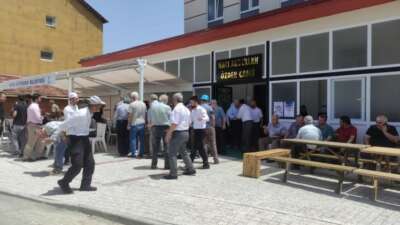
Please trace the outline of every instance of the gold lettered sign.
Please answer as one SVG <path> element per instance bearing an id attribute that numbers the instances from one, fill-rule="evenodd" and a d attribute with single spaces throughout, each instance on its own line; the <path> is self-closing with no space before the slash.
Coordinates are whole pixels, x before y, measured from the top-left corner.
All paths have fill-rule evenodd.
<path id="1" fill-rule="evenodd" d="M 262 75 L 263 68 L 262 53 L 257 55 L 253 55 L 234 58 L 218 60 L 216 64 L 216 73 L 218 82 L 235 81 L 252 80 L 261 79 Z"/>

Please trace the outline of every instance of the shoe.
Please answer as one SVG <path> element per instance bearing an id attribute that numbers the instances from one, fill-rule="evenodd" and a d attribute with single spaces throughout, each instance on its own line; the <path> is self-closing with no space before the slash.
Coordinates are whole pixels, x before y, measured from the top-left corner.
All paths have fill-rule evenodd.
<path id="1" fill-rule="evenodd" d="M 52 169 L 54 170 L 50 173 L 53 175 L 57 175 L 62 173 L 62 170 L 58 169 Z"/>
<path id="2" fill-rule="evenodd" d="M 196 171 L 194 170 L 186 170 L 188 171 L 184 171 L 183 174 L 184 175 L 189 175 L 187 176 L 194 175 L 196 174 Z"/>
<path id="3" fill-rule="evenodd" d="M 156 165 L 152 165 L 151 168 L 153 170 L 157 169 L 157 166 Z"/>
<path id="4" fill-rule="evenodd" d="M 170 175 L 166 175 L 162 178 L 168 180 L 176 180 L 179 178 L 176 176 Z"/>
<path id="5" fill-rule="evenodd" d="M 219 159 L 218 158 L 214 158 L 214 164 L 219 164 Z"/>
<path id="6" fill-rule="evenodd" d="M 64 194 L 73 194 L 73 190 L 70 188 L 69 184 L 65 184 L 62 180 L 60 180 L 57 182 L 59 186 Z"/>
<path id="7" fill-rule="evenodd" d="M 78 190 L 83 191 L 90 192 L 97 191 L 97 187 L 89 186 L 87 187 L 80 187 L 80 189 Z"/>
<path id="8" fill-rule="evenodd" d="M 209 164 L 205 164 L 201 167 L 204 169 L 210 169 L 210 165 Z"/>
<path id="9" fill-rule="evenodd" d="M 47 160 L 49 158 L 42 156 L 44 157 L 40 157 L 36 160 Z"/>
<path id="10" fill-rule="evenodd" d="M 64 162 L 64 165 L 68 166 L 69 164 L 70 166 L 70 162 Z"/>
<path id="11" fill-rule="evenodd" d="M 35 160 L 31 158 L 27 158 L 29 159 L 22 159 L 23 162 L 34 162 Z"/>

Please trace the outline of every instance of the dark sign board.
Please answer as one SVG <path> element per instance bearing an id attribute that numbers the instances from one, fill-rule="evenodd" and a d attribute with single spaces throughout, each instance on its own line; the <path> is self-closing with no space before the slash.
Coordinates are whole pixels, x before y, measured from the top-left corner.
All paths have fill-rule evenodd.
<path id="1" fill-rule="evenodd" d="M 253 81 L 260 80 L 262 77 L 263 67 L 263 63 L 262 54 L 256 54 L 258 55 L 253 55 L 234 58 L 219 60 L 216 63 L 216 70 L 217 82 L 231 82 L 235 81 L 238 82 L 249 81 Z"/>

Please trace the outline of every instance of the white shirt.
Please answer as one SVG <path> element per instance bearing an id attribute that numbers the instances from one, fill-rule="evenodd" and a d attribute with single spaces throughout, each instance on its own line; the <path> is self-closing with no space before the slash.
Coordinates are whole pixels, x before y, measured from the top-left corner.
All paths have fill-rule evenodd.
<path id="1" fill-rule="evenodd" d="M 64 114 L 64 119 L 66 120 L 80 109 L 78 107 L 77 105 L 68 105 L 64 108 L 63 112 Z"/>
<path id="2" fill-rule="evenodd" d="M 197 106 L 196 108 L 192 109 L 191 114 L 191 120 L 193 123 L 193 129 L 205 129 L 207 125 L 207 122 L 210 120 L 207 111 L 201 106 Z"/>
<path id="3" fill-rule="evenodd" d="M 298 132 L 297 137 L 298 139 L 313 140 L 322 140 L 322 134 L 320 129 L 312 124 L 308 124 L 300 128 Z M 306 146 L 310 149 L 314 149 L 318 146 L 311 145 L 308 145 Z"/>
<path id="4" fill-rule="evenodd" d="M 92 116 L 89 110 L 89 108 L 85 107 L 86 108 L 79 109 L 74 113 L 71 115 L 61 124 L 60 125 L 58 129 L 62 130 L 66 130 L 67 135 L 81 136 L 85 136 L 89 135 L 90 128 Z"/>
<path id="5" fill-rule="evenodd" d="M 184 131 L 188 130 L 191 123 L 191 117 L 189 109 L 182 104 L 183 103 L 178 103 L 174 108 L 171 114 L 171 124 L 176 124 L 177 126 L 175 130 L 178 131 Z"/>
<path id="6" fill-rule="evenodd" d="M 263 117 L 263 114 L 260 108 L 256 107 L 254 108 L 250 108 L 250 111 L 253 122 L 258 123 L 260 122 Z"/>
<path id="7" fill-rule="evenodd" d="M 237 118 L 242 120 L 242 122 L 251 121 L 252 121 L 251 113 L 251 109 L 248 105 L 244 104 L 240 107 L 240 108 L 237 115 Z"/>

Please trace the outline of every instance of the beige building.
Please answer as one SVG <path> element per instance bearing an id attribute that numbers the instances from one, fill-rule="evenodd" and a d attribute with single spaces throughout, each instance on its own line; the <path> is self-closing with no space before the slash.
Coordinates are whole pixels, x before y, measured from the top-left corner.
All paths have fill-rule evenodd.
<path id="1" fill-rule="evenodd" d="M 103 24 L 108 21 L 83 0 L 0 0 L 0 26 L 2 30 L 0 34 L 0 74 L 24 75 L 44 73 L 80 67 L 79 60 L 85 57 L 101 54 L 103 45 Z"/>

